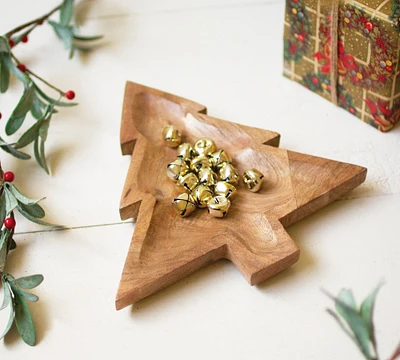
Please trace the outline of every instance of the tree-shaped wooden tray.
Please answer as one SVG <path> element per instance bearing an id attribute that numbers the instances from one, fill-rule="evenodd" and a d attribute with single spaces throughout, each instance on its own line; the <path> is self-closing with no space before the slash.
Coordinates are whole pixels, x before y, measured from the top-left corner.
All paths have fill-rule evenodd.
<path id="1" fill-rule="evenodd" d="M 248 127 L 208 116 L 204 106 L 180 97 L 134 83 L 128 82 L 126 86 L 121 129 L 121 147 L 124 155 L 133 155 L 121 199 L 120 212 L 122 219 L 135 218 L 137 222 L 123 271 L 116 300 L 116 309 L 121 309 L 130 304 L 146 297 L 211 263 L 223 258 L 231 260 L 251 285 L 257 284 L 295 263 L 299 257 L 299 248 L 286 232 L 285 228 L 331 202 L 362 183 L 366 176 L 366 168 L 298 153 L 278 148 L 280 136 L 276 132 Z M 174 124 L 179 128 L 185 141 L 192 143 L 202 137 L 212 138 L 218 146 L 231 154 L 239 174 L 250 168 L 258 168 L 266 176 L 263 188 L 259 193 L 252 193 L 239 186 L 237 198 L 233 202 L 227 217 L 220 219 L 211 217 L 206 211 L 198 211 L 191 216 L 182 219 L 172 210 L 171 199 L 179 193 L 175 184 L 166 177 L 166 165 L 176 158 L 176 150 L 166 147 L 162 138 L 162 130 L 168 124 Z"/>

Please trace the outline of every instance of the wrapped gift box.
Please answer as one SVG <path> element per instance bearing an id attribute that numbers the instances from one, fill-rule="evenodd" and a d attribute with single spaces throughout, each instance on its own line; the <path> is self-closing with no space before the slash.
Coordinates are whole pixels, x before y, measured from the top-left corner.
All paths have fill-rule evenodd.
<path id="1" fill-rule="evenodd" d="M 284 40 L 284 75 L 327 99 L 332 101 L 332 71 L 335 71 L 336 81 L 337 105 L 343 108 L 381 131 L 389 131 L 400 120 L 400 83 L 398 63 L 399 57 L 399 30 L 400 2 L 396 0 L 345 1 L 321 0 L 286 0 L 286 6 Z M 337 52 L 332 52 L 332 37 L 338 39 Z M 338 63 L 333 70 L 331 63 Z M 335 29 L 332 36 L 333 24 Z"/>

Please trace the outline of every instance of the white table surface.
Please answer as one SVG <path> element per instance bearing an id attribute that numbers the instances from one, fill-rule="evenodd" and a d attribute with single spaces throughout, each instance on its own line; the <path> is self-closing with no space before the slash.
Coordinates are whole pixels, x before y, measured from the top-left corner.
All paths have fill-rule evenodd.
<path id="1" fill-rule="evenodd" d="M 362 359 L 358 351 L 324 309 L 332 305 L 321 289 L 336 293 L 343 287 L 351 287 L 360 302 L 382 278 L 386 283 L 379 296 L 375 315 L 379 347 L 387 359 L 400 339 L 400 312 L 398 283 L 400 246 L 398 226 L 400 209 L 400 126 L 389 133 L 383 134 L 282 76 L 284 1 L 206 0 L 141 1 L 115 0 L 97 0 L 81 5 L 88 19 L 81 29 L 84 34 L 106 34 L 102 45 L 94 51 L 68 61 L 66 51 L 46 24 L 32 33 L 28 44 L 21 44 L 15 50 L 16 55 L 36 72 L 66 90 L 75 89 L 80 106 L 62 110 L 52 121 L 47 148 L 52 175 L 48 177 L 33 161 L 23 162 L 1 153 L 2 168 L 16 172 L 16 186 L 31 197 L 48 197 L 43 203 L 50 221 L 67 225 L 72 230 L 50 231 L 18 218 L 16 241 L 19 247 L 9 256 L 8 271 L 16 276 L 43 273 L 46 281 L 35 291 L 42 299 L 31 307 L 38 333 L 38 345 L 32 349 L 19 340 L 15 330 L 0 343 L 0 359 L 82 358 L 105 359 L 112 357 L 139 359 Z M 118 313 L 114 307 L 115 295 L 134 226 L 131 221 L 120 222 L 118 209 L 120 196 L 130 158 L 120 155 L 119 130 L 125 80 L 130 80 L 178 94 L 206 105 L 210 115 L 279 132 L 283 148 L 367 166 L 367 182 L 340 200 L 289 228 L 288 232 L 302 249 L 300 260 L 289 269 L 258 286 L 250 287 L 231 262 L 221 261 Z M 3 1 L 0 17 L 0 34 L 57 6 L 58 0 Z M 7 94 L 0 97 L 0 110 L 5 118 L 9 115 L 22 89 L 15 83 Z M 0 313 L 0 327 L 4 328 L 6 314 Z"/>

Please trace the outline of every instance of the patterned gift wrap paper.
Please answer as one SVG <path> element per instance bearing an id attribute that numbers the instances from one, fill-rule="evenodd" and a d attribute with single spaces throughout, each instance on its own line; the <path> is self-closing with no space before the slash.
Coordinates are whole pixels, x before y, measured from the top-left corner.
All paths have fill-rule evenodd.
<path id="1" fill-rule="evenodd" d="M 399 27 L 400 0 L 369 0 L 364 2 L 340 1 L 339 6 L 338 41 L 338 105 L 383 132 L 389 131 L 400 119 L 400 92 L 399 43 L 400 25 Z M 286 0 L 286 6 L 284 40 L 284 75 L 331 101 L 330 73 L 331 41 L 330 37 L 332 0 Z"/>

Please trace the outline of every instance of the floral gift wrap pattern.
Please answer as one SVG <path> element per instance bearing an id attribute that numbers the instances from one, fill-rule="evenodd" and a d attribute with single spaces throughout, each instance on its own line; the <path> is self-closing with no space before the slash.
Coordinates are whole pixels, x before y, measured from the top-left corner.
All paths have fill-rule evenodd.
<path id="1" fill-rule="evenodd" d="M 337 31 L 338 36 L 337 57 L 337 69 L 331 68 L 331 56 L 332 0 L 286 0 L 284 43 L 284 75 L 300 83 L 310 90 L 319 94 L 328 100 L 332 100 L 331 73 L 334 69 L 337 75 L 337 104 L 365 122 L 384 132 L 389 131 L 400 119 L 400 99 L 399 36 L 400 0 L 371 0 L 359 2 L 355 1 L 349 2 L 339 0 Z"/>

